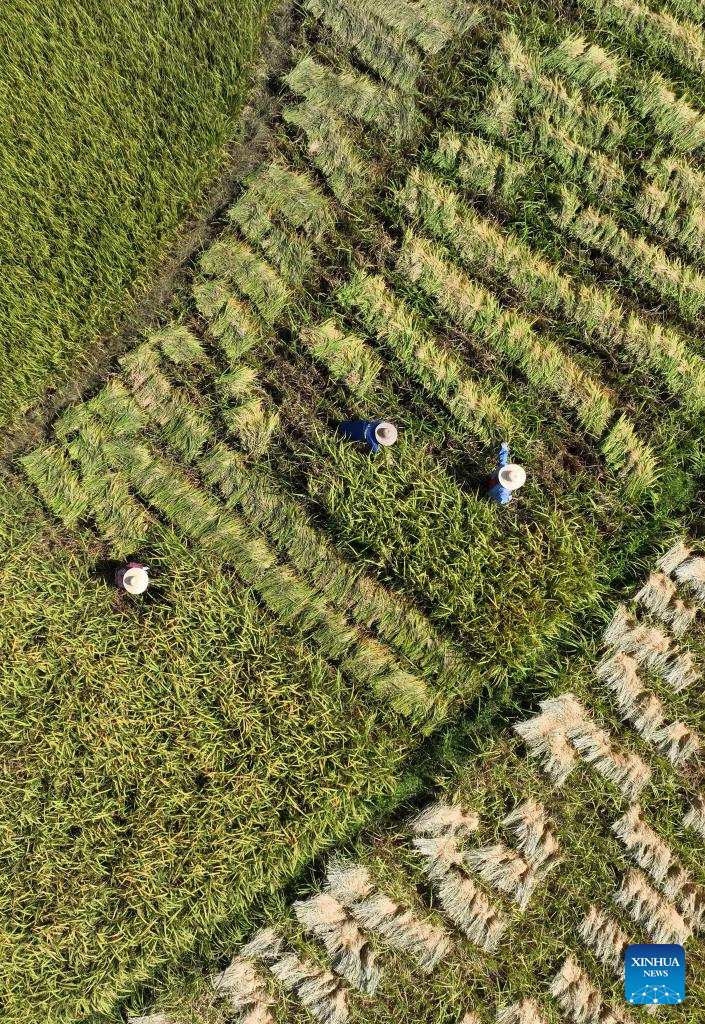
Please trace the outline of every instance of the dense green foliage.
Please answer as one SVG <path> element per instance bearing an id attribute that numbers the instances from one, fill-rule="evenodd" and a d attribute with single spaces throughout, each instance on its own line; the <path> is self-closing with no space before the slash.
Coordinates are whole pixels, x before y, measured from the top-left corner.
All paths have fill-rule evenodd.
<path id="1" fill-rule="evenodd" d="M 1 118 L 4 132 L 0 158 L 0 187 L 3 197 L 0 244 L 5 256 L 0 292 L 0 423 L 39 399 L 77 367 L 100 333 L 108 330 L 148 278 L 184 216 L 193 209 L 221 161 L 223 146 L 233 135 L 271 4 L 265 0 L 244 0 L 221 8 L 176 0 L 105 4 L 87 0 L 66 4 L 54 0 L 40 7 L 25 0 L 14 0 L 3 7 L 3 56 L 0 65 Z"/>
<path id="2" fill-rule="evenodd" d="M 302 20 L 270 156 L 247 178 L 189 284 L 176 297 L 177 317 L 130 348 L 95 395 L 63 411 L 5 480 L 16 493 L 3 518 L 0 635 L 10 655 L 0 726 L 14 778 L 4 810 L 12 843 L 1 912 L 22 906 L 9 930 L 13 951 L 0 964 L 5 1019 L 65 1023 L 83 1014 L 119 1021 L 122 1004 L 149 1006 L 154 980 L 186 963 L 202 974 L 227 956 L 304 865 L 434 774 L 433 755 L 456 746 L 467 714 L 491 727 L 571 683 L 593 710 L 591 661 L 613 595 L 632 587 L 666 537 L 690 524 L 703 466 L 703 350 L 698 317 L 702 277 L 690 257 L 705 189 L 700 156 L 672 157 L 674 137 L 684 153 L 698 144 L 697 106 L 705 102 L 690 70 L 662 68 L 653 36 L 644 36 L 650 61 L 671 83 L 634 84 L 632 38 L 586 21 L 556 22 L 550 4 L 483 13 L 459 0 L 384 0 L 379 4 L 315 0 Z M 529 471 L 527 486 L 507 509 L 488 503 L 483 487 L 503 439 Z M 400 426 L 399 443 L 375 457 L 335 434 L 342 419 L 381 414 Z M 110 567 L 128 555 L 141 555 L 154 571 L 150 591 L 135 601 L 109 587 Z M 452 1024 L 460 1000 L 443 1001 L 445 979 L 420 1010 L 400 987 L 387 1014 Z M 557 946 L 539 916 L 523 982 L 556 966 Z M 524 771 L 500 743 L 497 752 L 496 786 L 509 792 Z M 483 992 L 516 982 L 493 960 L 482 977 Z M 600 844 L 584 856 L 596 894 L 605 876 Z M 575 861 L 589 840 L 599 810 L 570 841 Z M 682 778 L 666 774 L 665 803 L 683 796 Z M 691 698 L 683 696 L 677 710 L 694 718 Z M 192 1013 L 200 1024 L 212 1013 L 200 1002 Z M 581 805 L 565 811 L 567 833 Z M 659 826 L 672 835 L 665 805 Z"/>

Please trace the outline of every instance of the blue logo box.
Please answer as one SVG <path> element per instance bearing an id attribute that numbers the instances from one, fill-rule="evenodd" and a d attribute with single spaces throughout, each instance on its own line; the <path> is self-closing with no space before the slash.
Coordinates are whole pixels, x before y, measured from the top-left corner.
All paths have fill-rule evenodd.
<path id="1" fill-rule="evenodd" d="M 625 994 L 627 1002 L 635 1004 L 674 1004 L 683 1003 L 685 996 L 685 954 L 682 944 L 635 944 L 628 947 L 625 954 Z"/>

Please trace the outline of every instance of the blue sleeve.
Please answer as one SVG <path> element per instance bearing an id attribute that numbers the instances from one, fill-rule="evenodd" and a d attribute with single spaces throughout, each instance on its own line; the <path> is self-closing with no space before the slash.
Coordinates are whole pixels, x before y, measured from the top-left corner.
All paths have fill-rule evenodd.
<path id="1" fill-rule="evenodd" d="M 376 438 L 375 433 L 376 426 L 382 421 L 368 422 L 365 431 L 365 440 L 370 446 L 374 455 L 376 455 L 380 449 L 380 445 Z"/>
<path id="2" fill-rule="evenodd" d="M 499 456 L 498 468 L 502 468 L 508 464 L 509 460 L 509 446 L 506 442 L 501 445 Z"/>

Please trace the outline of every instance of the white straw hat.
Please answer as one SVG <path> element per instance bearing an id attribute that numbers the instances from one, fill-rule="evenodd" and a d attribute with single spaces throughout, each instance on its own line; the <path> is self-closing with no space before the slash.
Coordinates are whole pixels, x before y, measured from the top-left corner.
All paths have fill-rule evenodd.
<path id="1" fill-rule="evenodd" d="M 391 423 L 387 421 L 382 421 L 375 427 L 375 438 L 381 446 L 391 446 L 396 442 L 398 435 L 397 428 Z"/>
<path id="2" fill-rule="evenodd" d="M 526 472 L 522 466 L 515 464 L 509 464 L 500 469 L 498 473 L 498 479 L 501 486 L 511 491 L 518 489 L 526 482 Z"/>
<path id="3" fill-rule="evenodd" d="M 141 567 L 131 567 L 125 573 L 123 579 L 123 586 L 126 591 L 131 594 L 136 595 L 143 593 L 147 589 L 149 582 L 148 574 L 146 569 Z"/>

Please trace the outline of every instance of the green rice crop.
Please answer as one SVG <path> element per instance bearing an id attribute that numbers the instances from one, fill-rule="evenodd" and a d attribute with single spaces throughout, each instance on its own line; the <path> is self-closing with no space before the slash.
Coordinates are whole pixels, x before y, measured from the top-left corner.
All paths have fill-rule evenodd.
<path id="1" fill-rule="evenodd" d="M 588 9 L 599 23 L 618 28 L 621 36 L 634 45 L 645 48 L 655 54 L 658 59 L 672 60 L 699 75 L 705 71 L 705 35 L 701 27 L 693 22 L 680 22 L 668 12 L 655 10 L 634 0 L 600 0 Z"/>
<path id="2" fill-rule="evenodd" d="M 342 382 L 363 396 L 370 391 L 380 373 L 382 365 L 380 360 L 363 340 L 358 335 L 342 332 L 333 320 L 329 320 L 315 327 L 306 328 L 300 332 L 300 338 L 309 349 L 314 357 L 326 365 L 334 379 Z"/>
<path id="3" fill-rule="evenodd" d="M 621 113 L 608 105 L 586 102 L 578 89 L 565 87 L 555 76 L 547 75 L 543 70 L 540 56 L 526 49 L 514 31 L 509 31 L 502 36 L 499 47 L 492 56 L 492 66 L 501 81 L 506 83 L 518 91 L 526 104 L 531 108 L 550 115 L 562 127 L 570 132 L 573 140 L 589 147 L 598 147 L 611 150 L 620 145 L 626 130 L 626 123 Z"/>
<path id="4" fill-rule="evenodd" d="M 314 104 L 326 105 L 340 116 L 353 118 L 389 134 L 400 141 L 411 137 L 418 129 L 418 111 L 413 98 L 390 87 L 378 84 L 374 80 L 350 69 L 338 72 L 319 63 L 310 56 L 304 56 L 286 78 L 286 83 L 293 92 L 304 97 Z"/>
<path id="5" fill-rule="evenodd" d="M 202 257 L 200 265 L 203 272 L 211 276 L 224 277 L 238 288 L 242 295 L 251 300 L 262 318 L 268 323 L 272 323 L 280 318 L 290 299 L 291 292 L 288 286 L 271 266 L 266 261 L 259 259 L 248 245 L 232 237 L 218 239 Z"/>
<path id="6" fill-rule="evenodd" d="M 430 233 L 453 246 L 468 268 L 493 284 L 505 282 L 515 289 L 530 309 L 549 310 L 577 323 L 589 337 L 593 334 L 611 346 L 622 345 L 629 358 L 646 359 L 651 367 L 663 376 L 674 396 L 687 396 L 686 402 L 699 410 L 705 401 L 705 367 L 700 356 L 688 349 L 687 341 L 673 332 L 643 320 L 637 315 L 626 311 L 612 292 L 600 287 L 578 283 L 515 236 L 504 232 L 490 220 L 477 215 L 436 178 L 422 171 L 413 171 L 400 194 L 399 200 L 405 210 Z"/>
<path id="7" fill-rule="evenodd" d="M 500 405 L 498 398 L 488 389 L 480 387 L 470 376 L 462 361 L 438 344 L 424 332 L 409 309 L 395 297 L 382 278 L 358 274 L 343 286 L 337 293 L 338 300 L 345 308 L 353 310 L 360 318 L 369 332 L 399 359 L 405 372 L 411 376 L 419 379 L 425 388 L 440 399 L 459 422 L 484 440 L 516 434 L 510 413 Z"/>
<path id="8" fill-rule="evenodd" d="M 641 113 L 653 119 L 655 132 L 678 152 L 685 153 L 696 150 L 705 145 L 705 114 L 699 109 L 695 107 L 683 96 L 678 96 L 661 74 L 656 73 L 649 82 L 640 87 L 638 95 L 638 106 Z"/>
<path id="9" fill-rule="evenodd" d="M 285 121 L 298 128 L 306 136 L 308 152 L 314 165 L 325 177 L 332 192 L 341 203 L 346 204 L 364 189 L 367 173 L 364 161 L 358 153 L 342 122 L 324 106 L 307 99 L 296 106 L 284 108 L 283 115 Z"/>
<path id="10" fill-rule="evenodd" d="M 504 311 L 492 295 L 450 266 L 432 245 L 408 235 L 400 255 L 400 268 L 404 274 L 437 302 L 440 308 L 462 326 L 478 332 L 502 354 L 521 367 L 532 384 L 548 389 L 558 395 L 565 404 L 574 409 L 588 433 L 598 437 L 603 434 L 614 411 L 612 400 L 598 381 L 593 380 L 550 340 L 541 338 L 533 331 L 528 321 L 513 313 Z"/>
<path id="11" fill-rule="evenodd" d="M 12 255 L 1 285 L 3 347 L 0 353 L 0 419 L 2 423 L 42 397 L 48 385 L 64 381 L 83 364 L 98 336 L 110 330 L 145 287 L 185 216 L 197 209 L 205 189 L 221 163 L 224 144 L 233 136 L 271 4 L 262 0 L 246 0 L 227 10 L 198 11 L 173 0 L 113 4 L 108 11 L 53 0 L 40 11 L 22 0 L 4 10 L 5 58 L 2 64 L 3 121 L 8 127 L 0 178 L 9 216 L 2 228 L 2 250 Z"/>
<path id="12" fill-rule="evenodd" d="M 698 320 L 705 305 L 705 277 L 640 236 L 631 234 L 619 225 L 614 218 L 591 207 L 578 210 L 575 196 L 565 191 L 563 198 L 563 205 L 559 220 L 560 225 L 585 245 L 602 251 L 646 287 L 654 291 L 666 301 L 686 320 Z"/>
<path id="13" fill-rule="evenodd" d="M 0 876 L 0 1017 L 9 1024 L 114 1024 L 155 1007 L 173 1024 L 227 1024 L 262 1010 L 188 979 L 221 969 L 264 921 L 280 929 L 290 957 L 252 951 L 276 1020 L 323 1017 L 334 995 L 349 1007 L 348 1023 L 496 1024 L 576 1024 L 578 993 L 602 1022 L 622 1004 L 615 969 L 621 935 L 647 940 L 667 924 L 667 903 L 705 925 L 702 861 L 705 777 L 694 753 L 705 722 L 699 702 L 705 565 L 695 541 L 675 546 L 643 585 L 660 552 L 697 519 L 704 456 L 701 317 L 686 334 L 636 273 L 563 231 L 554 215 L 566 180 L 571 217 L 592 206 L 630 240 L 663 238 L 667 282 L 705 193 L 701 162 L 676 151 L 696 128 L 705 93 L 691 70 L 572 8 L 538 2 L 478 8 L 464 0 L 314 0 L 280 12 L 271 68 L 261 69 L 232 170 L 216 190 L 219 206 L 165 303 L 115 341 L 116 358 L 47 396 L 46 411 L 7 437 L 0 506 L 0 738 L 6 767 L 0 823 L 8 846 Z M 176 24 L 169 1 L 142 35 L 145 60 L 121 59 L 119 32 L 86 64 L 68 112 L 150 102 L 149 139 L 176 205 L 184 191 L 175 163 L 220 127 L 213 103 L 239 87 L 234 12 L 201 12 L 194 39 L 169 44 L 196 54 L 178 82 L 199 81 L 180 97 L 152 44 Z M 154 224 L 149 164 L 128 118 L 118 143 L 143 164 L 141 177 L 78 179 L 83 197 L 111 198 L 90 238 L 96 264 L 122 218 Z M 328 850 L 358 851 L 385 901 L 354 915 L 348 896 L 321 883 Z M 460 803 L 464 846 L 458 850 L 432 824 L 404 825 L 431 790 Z M 397 443 L 376 453 L 340 434 L 340 421 L 382 415 L 399 428 Z M 495 506 L 486 493 L 502 440 L 528 477 L 507 507 Z M 138 597 L 115 588 L 115 565 L 129 556 L 150 565 L 150 590 Z M 80 146 L 46 100 L 47 119 L 74 172 Z M 76 203 L 48 164 L 66 229 L 76 233 Z M 664 888 L 640 841 L 676 865 Z M 337 921 L 360 947 L 334 963 Z M 68 278 L 75 268 L 63 250 L 36 251 Z M 692 984 L 682 1020 L 699 1024 L 703 999 Z M 319 894 L 341 903 L 325 924 L 315 918 Z M 426 974 L 421 939 L 442 931 Z M 97 59 L 116 88 L 93 92 Z M 433 872 L 445 853 L 460 860 L 442 881 Z M 696 934 L 687 953 L 694 974 L 704 961 Z M 663 88 L 653 109 L 643 103 L 656 73 Z M 125 273 L 130 278 L 133 239 L 121 234 Z M 219 13 L 221 32 L 212 47 L 204 35 Z M 524 798 L 546 808 L 527 824 Z M 58 312 L 50 292 L 40 325 Z M 676 11 L 670 0 L 654 0 L 652 12 Z M 604 631 L 617 602 L 628 610 Z M 70 7 L 60 23 L 76 35 Z"/>
<path id="14" fill-rule="evenodd" d="M 369 797 L 383 802 L 396 791 L 416 740 L 391 708 L 384 714 L 313 649 L 308 636 L 272 617 L 236 575 L 221 570 L 219 561 L 158 523 L 150 538 L 149 557 L 155 599 L 131 606 L 102 581 L 95 553 L 79 544 L 71 550 L 48 540 L 37 505 L 15 490 L 0 508 L 1 535 L 15 543 L 3 552 L 2 590 L 14 596 L 1 617 L 3 638 L 13 636 L 11 690 L 4 686 L 0 725 L 4 754 L 15 767 L 4 793 L 2 820 L 13 823 L 4 852 L 14 869 L 3 876 L 0 916 L 12 926 L 13 940 L 2 960 L 5 1021 L 71 1021 L 98 1013 L 109 1016 L 138 980 L 150 977 L 193 948 L 195 936 L 210 936 L 217 921 L 255 921 L 254 902 L 282 884 L 305 865 L 321 843 L 344 837 Z M 267 857 L 260 856 L 266 833 Z"/>
<path id="15" fill-rule="evenodd" d="M 355 51 L 364 63 L 386 81 L 405 91 L 413 91 L 420 69 L 421 55 L 399 37 L 390 39 L 387 27 L 373 14 L 353 2 L 332 2 L 328 0 L 307 0 L 306 7 L 314 16 L 323 19 L 342 43 Z"/>

